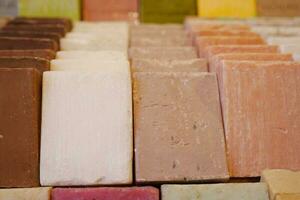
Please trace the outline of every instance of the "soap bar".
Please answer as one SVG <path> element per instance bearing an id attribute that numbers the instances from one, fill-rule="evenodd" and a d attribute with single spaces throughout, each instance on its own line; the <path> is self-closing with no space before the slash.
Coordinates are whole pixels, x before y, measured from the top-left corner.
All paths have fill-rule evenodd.
<path id="1" fill-rule="evenodd" d="M 0 50 L 0 58 L 3 57 L 34 57 L 41 58 L 45 59 L 50 60 L 55 58 L 55 54 L 54 51 L 50 50 L 42 49 L 37 49 L 35 50 Z"/>
<path id="2" fill-rule="evenodd" d="M 0 55 L 0 68 L 34 68 L 36 69 L 42 73 L 45 71 L 49 71 L 50 69 L 50 61 L 42 58 L 30 57 L 1 57 Z"/>
<path id="3" fill-rule="evenodd" d="M 84 0 L 83 3 L 83 19 L 88 21 L 107 20 L 136 20 L 138 16 L 138 0 Z"/>
<path id="4" fill-rule="evenodd" d="M 1 0 L 0 3 L 0 15 L 3 16 L 17 16 L 18 14 L 18 0 Z"/>
<path id="5" fill-rule="evenodd" d="M 194 59 L 198 57 L 197 54 L 196 49 L 193 47 L 133 47 L 129 49 L 129 58 L 134 59 L 132 58 L 139 59 L 153 59 L 166 60 L 175 59 L 179 60 Z"/>
<path id="6" fill-rule="evenodd" d="M 251 31 L 246 30 L 219 30 L 203 29 L 205 30 L 201 30 L 196 33 L 199 36 L 242 36 L 253 37 L 257 37 L 260 36 L 256 33 Z"/>
<path id="7" fill-rule="evenodd" d="M 267 184 L 269 188 L 270 198 L 271 200 L 275 200 L 278 195 L 287 194 L 300 194 L 300 171 L 292 171 L 280 169 L 275 169 L 271 170 L 267 170 L 263 171 L 261 181 L 267 183 Z"/>
<path id="8" fill-rule="evenodd" d="M 300 200 L 300 193 L 298 194 L 281 194 L 276 196 L 275 200 Z"/>
<path id="9" fill-rule="evenodd" d="M 173 35 L 168 35 L 164 36 L 139 36 L 131 37 L 130 44 L 131 47 L 152 47 L 150 46 L 157 47 L 171 47 L 178 46 L 176 47 L 183 46 L 192 46 L 192 42 L 190 38 L 186 37 L 179 36 Z"/>
<path id="10" fill-rule="evenodd" d="M 70 0 L 66 1 L 56 0 L 42 0 L 44 1 L 36 0 L 19 0 L 19 14 L 20 16 L 31 17 L 62 17 L 69 18 L 73 20 L 80 20 L 81 16 L 81 1 L 79 0 Z"/>
<path id="11" fill-rule="evenodd" d="M 36 69 L 16 69 L 0 68 L 0 92 L 1 90 L 0 103 L 1 107 L 0 118 L 1 123 L 0 134 L 0 187 L 34 187 L 39 185 L 39 149 L 40 127 L 40 100 L 41 84 L 40 79 L 41 75 Z"/>
<path id="12" fill-rule="evenodd" d="M 134 74 L 134 117 L 135 147 L 135 168 L 136 180 L 138 183 L 161 182 L 181 182 L 215 180 L 223 180 L 228 178 L 227 166 L 225 152 L 224 135 L 216 76 L 212 74 L 200 72 L 186 73 L 181 72 L 177 73 L 164 72 L 162 73 L 140 72 Z"/>
<path id="13" fill-rule="evenodd" d="M 50 196 L 51 188 L 47 187 L 42 187 L 38 188 L 32 188 L 6 189 L 0 189 L 0 199 L 7 200 L 50 200 Z"/>
<path id="14" fill-rule="evenodd" d="M 290 45 L 282 44 L 284 45 L 280 45 L 280 48 L 281 52 L 286 53 L 294 53 L 299 54 L 300 52 L 300 46 L 296 44 L 288 44 Z"/>
<path id="15" fill-rule="evenodd" d="M 51 71 L 65 71 L 84 70 L 82 71 L 91 70 L 98 70 L 110 72 L 118 72 L 122 73 L 124 72 L 129 74 L 129 70 L 125 71 L 124 69 L 129 69 L 129 62 L 125 60 L 101 60 L 93 58 L 94 59 L 56 59 L 51 61 Z"/>
<path id="16" fill-rule="evenodd" d="M 42 130 L 41 147 L 40 175 L 41 185 L 48 185 L 59 186 L 115 184 L 130 184 L 132 181 L 132 156 L 133 152 L 132 119 L 131 82 L 128 67 L 122 66 L 123 72 L 100 71 L 74 71 L 72 72 L 58 71 L 45 72 L 43 78 Z"/>
<path id="17" fill-rule="evenodd" d="M 207 61 L 204 59 L 198 59 L 178 60 L 172 60 L 174 59 L 168 60 L 144 59 L 132 59 L 132 61 L 131 68 L 133 72 L 207 72 L 208 70 Z"/>
<path id="18" fill-rule="evenodd" d="M 256 15 L 256 0 L 198 0 L 198 10 L 199 16 L 204 17 L 212 18 L 215 17 L 220 17 L 239 18 L 244 18 L 255 17 Z"/>
<path id="19" fill-rule="evenodd" d="M 291 45 L 298 44 L 300 42 L 300 38 L 299 36 L 293 37 L 275 36 L 273 37 L 268 37 L 267 40 L 268 44 L 275 45 Z"/>
<path id="20" fill-rule="evenodd" d="M 158 1 L 148 0 L 142 0 L 138 3 L 140 3 L 140 18 L 141 22 L 145 22 L 160 23 L 182 23 L 186 15 L 196 15 L 197 9 L 197 4 L 196 0 L 184 0 L 186 1 L 178 0 L 162 0 Z"/>
<path id="21" fill-rule="evenodd" d="M 299 62 L 300 60 L 300 54 L 293 54 L 293 58 L 294 60 Z"/>
<path id="22" fill-rule="evenodd" d="M 227 151 L 230 173 L 232 177 L 259 177 L 263 169 L 276 168 L 291 169 L 295 170 L 300 169 L 300 150 L 299 145 L 300 139 L 298 136 L 300 129 L 300 109 L 298 105 L 300 100 L 298 96 L 300 84 L 300 64 L 296 62 L 271 61 L 224 61 L 219 76 L 223 82 L 219 84 L 222 103 L 223 118 L 225 127 Z"/>
<path id="23" fill-rule="evenodd" d="M 234 36 L 236 37 L 224 36 L 201 36 L 196 38 L 196 45 L 198 46 L 199 54 L 200 57 L 204 57 L 205 55 L 206 48 L 210 46 L 223 45 L 260 45 L 265 44 L 265 41 L 260 37 L 242 37 Z"/>
<path id="24" fill-rule="evenodd" d="M 257 11 L 259 16 L 263 16 L 278 17 L 280 16 L 285 17 L 294 17 L 299 16 L 300 8 L 300 1 L 290 0 L 281 1 L 283 0 L 257 0 Z"/>
<path id="25" fill-rule="evenodd" d="M 118 51 L 80 51 L 75 51 L 69 50 L 71 51 L 58 51 L 56 55 L 56 58 L 59 59 L 78 59 L 82 58 L 87 59 L 95 58 L 101 60 L 127 60 L 127 56 L 125 53 Z"/>
<path id="26" fill-rule="evenodd" d="M 203 200 L 222 200 L 226 199 L 235 200 L 269 200 L 267 188 L 266 184 L 262 183 L 231 183 L 227 184 L 215 184 L 193 185 L 162 185 L 162 200 L 180 200 L 184 199 Z"/>
<path id="27" fill-rule="evenodd" d="M 58 50 L 58 46 L 55 41 L 47 39 L 43 39 L 27 38 L 6 37 L 5 37 L 0 37 L 0 50 L 25 50 L 42 49 L 46 49 L 56 51 Z"/>
<path id="28" fill-rule="evenodd" d="M 52 195 L 53 200 L 65 200 L 69 199 L 92 200 L 159 200 L 159 190 L 153 187 L 121 187 L 123 188 L 114 187 L 106 188 L 108 187 L 104 187 L 100 188 L 57 188 L 53 190 Z"/>

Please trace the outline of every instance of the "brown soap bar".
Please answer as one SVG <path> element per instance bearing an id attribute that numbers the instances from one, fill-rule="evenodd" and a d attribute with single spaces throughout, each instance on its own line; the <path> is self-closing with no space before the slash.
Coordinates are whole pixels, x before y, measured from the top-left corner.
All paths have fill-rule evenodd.
<path id="1" fill-rule="evenodd" d="M 54 40 L 59 46 L 60 42 L 60 35 L 56 33 L 50 33 L 26 31 L 13 31 L 9 30 L 7 31 L 3 30 L 1 31 L 0 29 L 0 37 L 14 37 L 31 38 L 35 38 L 40 39 L 38 38 L 45 39 L 49 39 Z"/>
<path id="2" fill-rule="evenodd" d="M 206 72 L 208 71 L 208 67 L 206 59 L 198 59 L 178 60 L 173 60 L 175 59 L 167 60 L 146 59 L 133 59 L 132 61 L 131 68 L 133 72 Z"/>
<path id="3" fill-rule="evenodd" d="M 26 50 L 31 49 L 29 50 L 38 49 L 46 49 L 56 51 L 54 52 L 58 51 L 58 45 L 54 40 L 46 39 L 27 38 L 9 37 L 0 37 L 0 50 Z"/>
<path id="4" fill-rule="evenodd" d="M 0 117 L 1 124 L 0 129 L 0 187 L 34 187 L 39 186 L 39 148 L 40 126 L 40 110 L 41 88 L 41 74 L 35 69 L 16 69 L 0 68 L 0 89 L 1 93 L 0 98 L 0 104 L 1 108 Z"/>
<path id="5" fill-rule="evenodd" d="M 67 30 L 64 26 L 60 25 L 44 24 L 24 25 L 22 25 L 8 24 L 2 28 L 2 30 L 19 31 L 27 31 L 40 32 L 44 33 L 46 32 L 59 34 L 62 37 L 64 37 L 67 31 Z"/>
<path id="6" fill-rule="evenodd" d="M 221 111 L 216 77 L 214 74 L 199 72 L 182 73 L 184 72 L 174 73 L 165 72 L 159 73 L 145 72 L 138 72 L 133 75 L 134 85 L 133 89 L 134 105 L 135 159 L 136 181 L 140 183 L 155 182 L 181 182 L 192 181 L 223 180 L 228 178 L 228 173 L 225 152 L 224 132 L 222 122 Z"/>
<path id="7" fill-rule="evenodd" d="M 54 51 L 45 49 L 38 49 L 34 50 L 0 50 L 0 57 L 34 57 L 41 58 L 49 60 L 55 59 L 56 55 Z"/>
<path id="8" fill-rule="evenodd" d="M 48 71 L 50 70 L 50 61 L 45 59 L 40 58 L 28 57 L 0 57 L 0 68 L 34 68 L 41 72 Z"/>
<path id="9" fill-rule="evenodd" d="M 21 17 L 16 17 L 8 22 L 8 24 L 28 25 L 45 24 L 54 25 L 52 24 L 61 25 L 62 25 L 66 28 L 68 32 L 72 30 L 73 26 L 72 22 L 70 19 L 64 18 L 44 18 L 38 17 L 40 18 Z"/>

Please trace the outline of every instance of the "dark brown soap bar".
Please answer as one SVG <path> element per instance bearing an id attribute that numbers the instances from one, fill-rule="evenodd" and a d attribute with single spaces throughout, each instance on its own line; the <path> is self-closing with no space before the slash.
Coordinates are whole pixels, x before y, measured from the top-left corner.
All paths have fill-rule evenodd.
<path id="1" fill-rule="evenodd" d="M 50 39 L 55 41 L 59 46 L 60 42 L 60 38 L 61 38 L 59 34 L 55 33 L 40 32 L 24 31 L 20 31 L 4 30 L 0 30 L 0 37 L 16 37 L 33 38 Z"/>
<path id="2" fill-rule="evenodd" d="M 1 93 L 0 98 L 0 105 L 1 109 L 0 116 L 0 120 L 1 124 L 0 129 L 0 187 L 34 187 L 39 186 L 39 153 L 40 123 L 40 110 L 41 88 L 41 74 L 35 69 L 22 69 L 2 68 L 0 71 L 0 89 Z"/>
<path id="3" fill-rule="evenodd" d="M 41 32 L 45 32 L 56 33 L 60 35 L 62 37 L 64 37 L 67 31 L 67 30 L 64 26 L 55 24 L 38 24 L 20 25 L 12 24 L 8 24 L 2 28 L 3 30 L 20 31 L 26 31 Z"/>
<path id="4" fill-rule="evenodd" d="M 14 50 L 39 49 L 47 49 L 55 51 L 55 52 L 58 51 L 58 44 L 53 40 L 48 39 L 32 38 L 28 38 L 8 37 L 0 37 L 0 50 Z"/>
<path id="5" fill-rule="evenodd" d="M 32 57 L 0 57 L 0 68 L 34 68 L 41 72 L 48 71 L 50 70 L 50 61 L 45 59 Z"/>
<path id="6" fill-rule="evenodd" d="M 44 24 L 59 24 L 65 26 L 68 32 L 72 30 L 73 26 L 72 22 L 70 19 L 64 18 L 40 18 L 24 17 L 17 17 L 8 22 L 8 24 L 12 24 L 27 25 Z"/>
<path id="7" fill-rule="evenodd" d="M 0 50 L 0 57 L 21 57 L 19 56 L 28 57 L 34 57 L 46 59 L 50 61 L 50 60 L 55 59 L 56 55 L 54 51 L 45 49 L 38 49 L 34 50 Z"/>

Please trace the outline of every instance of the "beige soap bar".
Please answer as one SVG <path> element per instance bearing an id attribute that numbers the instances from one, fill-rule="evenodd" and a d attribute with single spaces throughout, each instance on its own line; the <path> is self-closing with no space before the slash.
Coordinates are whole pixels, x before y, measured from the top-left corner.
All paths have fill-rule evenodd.
<path id="1" fill-rule="evenodd" d="M 267 39 L 267 43 L 273 45 L 289 45 L 300 44 L 300 37 L 289 37 L 279 36 L 276 36 L 272 37 L 268 37 Z"/>
<path id="2" fill-rule="evenodd" d="M 133 47 L 129 49 L 129 58 L 132 59 L 151 59 L 168 60 L 173 59 L 182 60 L 193 59 L 198 58 L 196 49 L 193 47 Z"/>
<path id="3" fill-rule="evenodd" d="M 300 194 L 300 171 L 293 171 L 277 169 L 272 169 L 274 170 L 267 170 L 263 171 L 261 181 L 267 183 L 268 187 L 269 187 L 270 199 L 273 200 L 279 200 L 274 198 L 278 195 L 285 194 Z"/>
<path id="4" fill-rule="evenodd" d="M 56 54 L 56 58 L 59 59 L 91 59 L 93 58 L 101 60 L 127 60 L 127 56 L 125 53 L 118 51 L 83 51 L 77 50 L 79 51 L 58 51 Z"/>
<path id="5" fill-rule="evenodd" d="M 41 187 L 39 188 L 33 188 L 7 189 L 0 189 L 0 199 L 3 200 L 50 200 L 51 187 Z"/>
<path id="6" fill-rule="evenodd" d="M 132 61 L 131 68 L 133 72 L 206 72 L 208 71 L 208 67 L 206 59 L 199 59 L 179 60 L 167 60 L 147 59 L 133 59 Z"/>
<path id="7" fill-rule="evenodd" d="M 291 53 L 300 54 L 300 45 L 296 44 L 287 44 L 289 45 L 284 44 L 282 45 L 280 45 L 280 50 L 284 53 Z"/>
<path id="8" fill-rule="evenodd" d="M 213 184 L 191 185 L 164 185 L 161 187 L 162 193 L 162 200 L 269 200 L 267 188 L 266 184 L 260 183 L 229 183 L 227 184 Z"/>
<path id="9" fill-rule="evenodd" d="M 71 72 L 59 71 L 45 72 L 43 78 L 42 126 L 41 147 L 40 176 L 41 185 L 65 186 L 84 185 L 89 185 L 132 184 L 132 161 L 133 147 L 132 124 L 132 104 L 131 83 L 130 76 L 127 69 L 123 66 L 124 73 L 117 72 L 97 71 L 81 71 Z"/>
<path id="10" fill-rule="evenodd" d="M 174 35 L 167 35 L 165 36 L 141 36 L 137 37 L 137 36 L 131 38 L 130 42 L 130 46 L 133 47 L 152 47 L 150 46 L 157 47 L 163 47 L 182 46 L 192 46 L 192 42 L 191 38 Z"/>
<path id="11" fill-rule="evenodd" d="M 276 195 L 276 196 L 275 200 L 300 200 L 300 193 L 298 194 L 282 194 Z"/>

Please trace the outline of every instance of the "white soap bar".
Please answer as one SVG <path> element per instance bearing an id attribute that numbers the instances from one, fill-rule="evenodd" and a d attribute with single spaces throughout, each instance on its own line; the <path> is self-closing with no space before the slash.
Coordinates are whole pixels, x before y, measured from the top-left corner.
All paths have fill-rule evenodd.
<path id="1" fill-rule="evenodd" d="M 50 200 L 51 187 L 41 187 L 39 188 L 27 188 L 9 189 L 0 189 L 0 200 Z"/>
<path id="2" fill-rule="evenodd" d="M 42 124 L 40 174 L 41 185 L 54 186 L 91 185 L 128 184 L 132 183 L 132 161 L 133 147 L 132 124 L 132 105 L 131 82 L 130 75 L 125 72 L 129 69 L 124 69 L 124 73 L 109 72 L 81 71 L 66 72 L 62 71 L 57 72 L 44 72 L 43 78 Z"/>
<path id="3" fill-rule="evenodd" d="M 264 36 L 273 35 L 279 34 L 278 33 L 278 28 L 274 26 L 252 26 L 251 28 L 251 32 L 252 31 Z"/>
<path id="4" fill-rule="evenodd" d="M 92 22 L 76 21 L 78 22 L 74 22 L 74 26 L 72 32 L 89 32 L 87 33 L 96 32 L 127 32 L 128 34 L 129 30 L 129 26 L 128 22 Z"/>
<path id="5" fill-rule="evenodd" d="M 110 60 L 102 60 L 93 58 L 89 59 L 85 59 L 84 57 L 81 59 L 57 59 L 51 60 L 51 66 L 50 64 L 51 71 L 62 71 L 83 70 L 97 70 L 101 72 L 117 72 L 129 74 L 129 62 L 125 60 L 114 60 L 116 61 Z"/>
<path id="6" fill-rule="evenodd" d="M 300 62 L 300 54 L 293 54 L 293 56 L 294 60 Z"/>
<path id="7" fill-rule="evenodd" d="M 122 52 L 118 51 L 83 51 L 77 50 L 79 51 L 58 51 L 56 55 L 56 58 L 59 59 L 80 59 L 82 58 L 87 59 L 91 59 L 96 58 L 99 60 L 126 60 L 128 59 L 126 54 Z"/>
<path id="8" fill-rule="evenodd" d="M 300 54 L 300 45 L 296 44 L 292 44 L 288 45 L 280 45 L 280 50 L 284 53 L 291 53 Z"/>
<path id="9" fill-rule="evenodd" d="M 300 37 L 293 37 L 275 36 L 273 37 L 268 37 L 267 39 L 267 43 L 273 45 L 289 45 L 300 44 Z"/>

